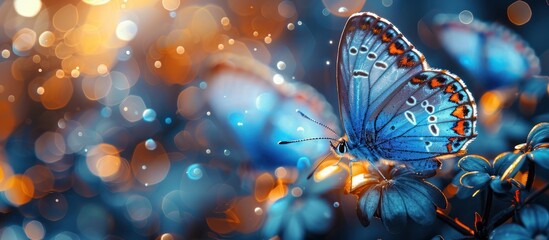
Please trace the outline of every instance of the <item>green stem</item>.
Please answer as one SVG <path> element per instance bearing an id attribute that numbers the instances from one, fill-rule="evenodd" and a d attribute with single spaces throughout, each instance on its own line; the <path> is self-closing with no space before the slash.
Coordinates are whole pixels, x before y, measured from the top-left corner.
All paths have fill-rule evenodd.
<path id="1" fill-rule="evenodd" d="M 436 212 L 439 219 L 447 224 L 462 234 L 468 236 L 474 236 L 474 231 L 467 226 L 456 219 L 454 219 L 444 213 L 441 209 L 437 209 Z"/>
<path id="2" fill-rule="evenodd" d="M 487 198 L 486 199 L 485 205 L 483 211 L 482 219 L 483 225 L 486 225 L 487 221 L 490 217 L 491 210 L 493 201 L 493 191 L 489 186 L 488 189 L 486 193 Z"/>

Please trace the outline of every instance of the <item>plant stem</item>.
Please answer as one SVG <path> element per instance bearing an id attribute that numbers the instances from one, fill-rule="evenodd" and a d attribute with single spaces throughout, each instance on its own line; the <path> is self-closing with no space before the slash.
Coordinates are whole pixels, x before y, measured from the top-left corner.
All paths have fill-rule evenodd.
<path id="1" fill-rule="evenodd" d="M 526 157 L 528 162 L 528 174 L 526 183 L 525 188 L 528 191 L 530 191 L 533 185 L 534 180 L 535 176 L 535 172 L 536 166 L 535 162 L 530 158 L 530 154 L 529 153 Z"/>
<path id="2" fill-rule="evenodd" d="M 491 210 L 493 201 L 493 191 L 490 186 L 487 189 L 486 196 L 487 196 L 485 200 L 486 200 L 483 212 L 482 218 L 483 226 L 485 226 L 487 222 L 490 217 Z"/>
<path id="3" fill-rule="evenodd" d="M 474 231 L 464 224 L 458 220 L 454 219 L 447 215 L 440 209 L 437 208 L 436 212 L 439 219 L 455 229 L 456 230 L 462 234 L 468 236 L 474 236 Z"/>
<path id="4" fill-rule="evenodd" d="M 524 201 L 518 206 L 512 206 L 502 212 L 505 214 L 500 214 L 494 219 L 495 220 L 490 222 L 489 227 L 494 228 L 504 223 L 505 222 L 515 214 L 516 210 L 521 208 L 525 205 L 528 204 L 536 199 L 549 189 L 549 184 L 546 184 L 545 186 L 533 193 Z"/>

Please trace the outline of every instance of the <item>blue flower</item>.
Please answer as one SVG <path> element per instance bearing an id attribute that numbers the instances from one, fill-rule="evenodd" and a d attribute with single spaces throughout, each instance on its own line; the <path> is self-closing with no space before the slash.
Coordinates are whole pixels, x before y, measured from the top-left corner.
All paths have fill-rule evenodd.
<path id="1" fill-rule="evenodd" d="M 447 200 L 443 193 L 436 187 L 402 165 L 396 166 L 392 166 L 385 164 L 379 164 L 378 168 L 387 179 L 382 178 L 375 170 L 361 174 L 362 179 L 357 180 L 357 176 L 353 177 L 353 181 L 359 181 L 359 187 L 354 188 L 353 192 L 360 196 L 358 201 L 357 212 L 359 218 L 364 226 L 368 226 L 373 217 L 380 217 L 387 230 L 391 232 L 396 232 L 407 224 L 408 217 L 413 221 L 423 225 L 428 225 L 433 223 L 436 217 L 436 207 L 445 209 L 447 205 Z"/>
<path id="2" fill-rule="evenodd" d="M 531 205 L 524 208 L 520 211 L 519 218 L 521 224 L 513 223 L 507 224 L 500 226 L 493 231 L 490 235 L 490 239 L 549 239 L 549 213 L 546 209 L 541 206 L 537 205 Z"/>
<path id="3" fill-rule="evenodd" d="M 498 155 L 492 163 L 480 155 L 472 155 L 466 156 L 459 160 L 458 165 L 463 171 L 457 176 L 459 180 L 460 185 L 468 189 L 467 194 L 473 192 L 473 196 L 485 188 L 490 187 L 495 193 L 505 193 L 512 189 L 512 185 L 520 186 L 519 182 L 511 178 L 514 174 L 502 179 L 502 176 L 519 155 L 515 153 L 508 152 Z"/>
<path id="4" fill-rule="evenodd" d="M 263 233 L 268 239 L 281 234 L 282 239 L 304 239 L 307 232 L 319 234 L 328 231 L 332 225 L 334 216 L 333 209 L 330 204 L 319 196 L 335 189 L 341 190 L 346 182 L 348 174 L 347 170 L 341 167 L 343 164 L 336 166 L 327 161 L 324 168 L 316 172 L 313 179 L 306 179 L 305 175 L 300 177 L 295 184 L 289 187 L 289 194 L 272 204 L 268 210 L 266 222 L 263 227 Z"/>
<path id="5" fill-rule="evenodd" d="M 549 169 L 549 123 L 539 123 L 533 127 L 529 134 L 528 134 L 526 143 L 520 144 L 515 147 L 523 153 L 514 163 L 509 170 L 511 173 L 515 169 L 519 169 L 523 162 L 526 156 L 540 166 L 546 169 Z"/>

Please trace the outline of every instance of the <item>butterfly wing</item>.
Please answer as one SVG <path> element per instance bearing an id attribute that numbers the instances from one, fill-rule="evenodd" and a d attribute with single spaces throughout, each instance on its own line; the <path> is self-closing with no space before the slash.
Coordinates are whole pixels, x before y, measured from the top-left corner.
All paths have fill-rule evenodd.
<path id="1" fill-rule="evenodd" d="M 476 137 L 476 106 L 473 98 L 463 82 L 456 76 L 444 70 L 427 70 L 412 77 L 403 87 L 398 89 L 396 94 L 387 100 L 383 109 L 375 118 L 376 132 L 375 146 L 380 151 L 383 158 L 401 161 L 410 161 L 427 160 L 444 155 L 458 153 Z"/>
<path id="2" fill-rule="evenodd" d="M 356 155 L 369 156 L 405 162 L 419 170 L 428 170 L 438 167 L 437 157 L 444 155 L 457 153 L 468 145 L 476 135 L 475 127 L 476 121 L 476 107 L 473 98 L 462 81 L 457 77 L 445 71 L 430 69 L 424 57 L 390 22 L 371 13 L 359 13 L 350 17 L 342 35 L 338 60 L 337 82 L 339 94 L 341 116 L 350 142 L 358 146 L 356 151 L 364 151 L 364 146 L 373 153 Z"/>
<path id="3" fill-rule="evenodd" d="M 373 116 L 385 99 L 404 83 L 409 78 L 427 67 L 422 54 L 415 50 L 405 37 L 389 22 L 372 13 L 365 12 L 352 15 L 347 22 L 340 41 L 337 69 L 337 82 L 341 119 L 351 144 L 361 145 L 366 142 L 366 136 L 373 134 L 373 129 L 369 122 L 370 117 Z"/>
<path id="4" fill-rule="evenodd" d="M 479 20 L 475 20 L 469 24 L 463 24 L 456 17 L 444 15 L 436 16 L 434 28 L 440 41 L 442 46 L 449 54 L 453 58 L 483 85 L 487 89 L 513 84 L 521 80 L 529 78 L 534 75 L 539 74 L 540 70 L 540 63 L 539 59 L 525 41 L 522 40 L 519 36 L 508 29 L 498 24 L 487 24 Z M 466 41 L 468 44 L 461 44 Z"/>

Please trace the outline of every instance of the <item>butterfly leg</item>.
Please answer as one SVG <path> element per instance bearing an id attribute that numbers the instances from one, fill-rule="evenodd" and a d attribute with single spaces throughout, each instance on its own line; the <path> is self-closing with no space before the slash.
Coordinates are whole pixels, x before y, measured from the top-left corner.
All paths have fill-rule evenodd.
<path id="1" fill-rule="evenodd" d="M 373 167 L 384 180 L 386 181 L 387 179 L 384 175 L 380 170 L 376 164 L 375 163 L 375 162 L 369 160 L 370 163 Z"/>

